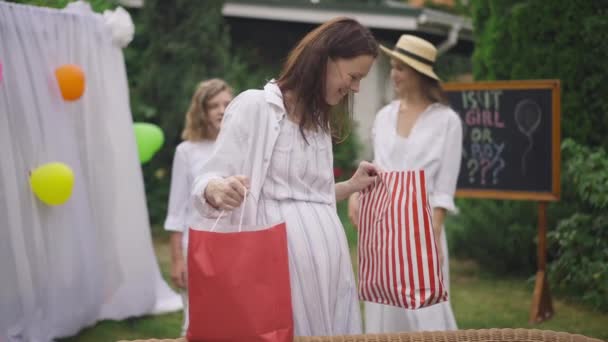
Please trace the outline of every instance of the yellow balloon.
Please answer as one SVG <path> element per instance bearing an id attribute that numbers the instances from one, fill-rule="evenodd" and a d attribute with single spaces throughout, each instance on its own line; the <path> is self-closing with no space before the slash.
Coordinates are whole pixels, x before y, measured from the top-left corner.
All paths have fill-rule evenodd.
<path id="1" fill-rule="evenodd" d="M 60 205 L 65 203 L 70 198 L 74 183 L 74 175 L 70 167 L 65 164 L 57 162 L 52 162 L 40 166 L 32 171 L 30 175 L 30 185 L 35 195 L 43 202 L 49 205 Z"/>

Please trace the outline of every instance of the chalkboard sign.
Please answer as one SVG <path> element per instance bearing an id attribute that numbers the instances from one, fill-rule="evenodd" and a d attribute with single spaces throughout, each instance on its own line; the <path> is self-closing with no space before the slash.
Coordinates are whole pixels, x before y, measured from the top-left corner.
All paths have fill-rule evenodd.
<path id="1" fill-rule="evenodd" d="M 512 81 L 457 83 L 445 83 L 443 87 L 447 94 L 451 107 L 461 116 L 463 127 L 463 144 L 461 166 L 457 188 L 457 196 L 466 197 L 555 201 L 559 199 L 560 173 L 560 85 L 558 80 L 542 80 L 540 81 Z"/>

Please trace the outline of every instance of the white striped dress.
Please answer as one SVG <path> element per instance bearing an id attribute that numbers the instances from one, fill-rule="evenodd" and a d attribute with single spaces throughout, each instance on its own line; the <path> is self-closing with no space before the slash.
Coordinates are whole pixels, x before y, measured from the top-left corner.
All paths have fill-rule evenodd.
<path id="1" fill-rule="evenodd" d="M 274 148 L 267 176 L 262 187 L 258 204 L 258 223 L 269 224 L 286 221 L 288 241 L 289 263 L 295 331 L 296 336 L 354 334 L 361 333 L 361 321 L 355 281 L 345 232 L 336 212 L 331 139 L 329 135 L 321 132 L 306 132 L 307 143 L 301 135 L 297 124 L 284 118 L 280 123 L 280 133 Z"/>

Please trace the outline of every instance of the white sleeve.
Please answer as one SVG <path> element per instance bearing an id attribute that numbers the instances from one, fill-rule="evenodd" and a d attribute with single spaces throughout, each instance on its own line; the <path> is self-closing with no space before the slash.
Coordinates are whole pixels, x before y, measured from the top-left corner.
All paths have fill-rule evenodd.
<path id="1" fill-rule="evenodd" d="M 188 165 L 186 157 L 183 150 L 178 147 L 175 152 L 171 174 L 171 181 L 167 216 L 164 224 L 164 228 L 170 231 L 183 232 L 186 227 L 186 221 L 187 209 L 190 198 L 190 194 L 188 180 Z"/>
<path id="2" fill-rule="evenodd" d="M 221 211 L 211 206 L 206 200 L 203 195 L 208 183 L 212 180 L 243 174 L 243 165 L 245 157 L 243 151 L 246 145 L 251 124 L 252 117 L 249 115 L 251 111 L 258 110 L 256 103 L 252 103 L 251 96 L 246 96 L 247 91 L 233 100 L 226 109 L 221 125 L 221 129 L 210 157 L 202 167 L 201 174 L 197 176 L 192 187 L 190 195 L 194 207 L 203 218 L 217 218 L 221 213 Z"/>
<path id="3" fill-rule="evenodd" d="M 460 167 L 462 155 L 462 124 L 458 116 L 454 115 L 448 121 L 448 125 L 438 172 L 436 176 L 434 192 L 430 197 L 430 203 L 433 208 L 438 207 L 443 208 L 452 213 L 457 213 L 457 209 L 454 202 L 454 198 Z"/>

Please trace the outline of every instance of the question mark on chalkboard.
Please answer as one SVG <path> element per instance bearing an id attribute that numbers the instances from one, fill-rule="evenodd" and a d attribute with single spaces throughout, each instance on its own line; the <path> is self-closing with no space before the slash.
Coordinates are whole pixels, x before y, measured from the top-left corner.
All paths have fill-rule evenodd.
<path id="1" fill-rule="evenodd" d="M 480 163 L 482 167 L 481 170 L 481 184 L 484 185 L 485 185 L 486 175 L 487 172 L 491 165 L 491 164 L 490 160 L 484 159 L 480 161 Z"/>
<path id="2" fill-rule="evenodd" d="M 475 180 L 474 176 L 478 168 L 478 163 L 476 159 L 472 159 L 467 162 L 467 167 L 469 170 L 469 182 L 474 184 Z"/>
<path id="3" fill-rule="evenodd" d="M 505 166 L 505 161 L 501 158 L 496 160 L 496 162 L 500 165 L 494 169 L 493 174 L 493 184 L 497 184 L 498 182 L 498 174 Z"/>

